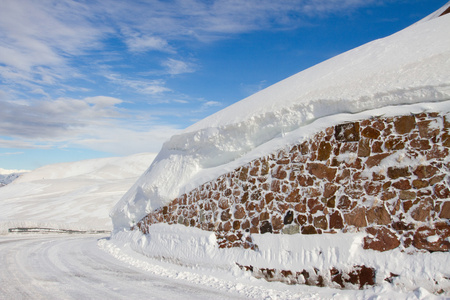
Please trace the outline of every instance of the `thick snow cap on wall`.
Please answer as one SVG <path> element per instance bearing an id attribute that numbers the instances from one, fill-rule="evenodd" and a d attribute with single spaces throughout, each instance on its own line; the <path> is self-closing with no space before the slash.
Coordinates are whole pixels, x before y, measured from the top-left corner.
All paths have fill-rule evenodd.
<path id="1" fill-rule="evenodd" d="M 388 37 L 374 41 L 337 56 L 275 84 L 198 122 L 167 141 L 151 166 L 117 204 L 111 213 L 115 230 L 127 229 L 151 211 L 167 204 L 176 197 L 245 163 L 282 147 L 292 141 L 299 140 L 325 125 L 323 120 L 342 122 L 343 118 L 362 113 L 367 117 L 395 111 L 401 106 L 426 102 L 442 102 L 450 99 L 450 13 L 441 17 L 418 23 Z M 402 114 L 409 113 L 403 107 Z"/>

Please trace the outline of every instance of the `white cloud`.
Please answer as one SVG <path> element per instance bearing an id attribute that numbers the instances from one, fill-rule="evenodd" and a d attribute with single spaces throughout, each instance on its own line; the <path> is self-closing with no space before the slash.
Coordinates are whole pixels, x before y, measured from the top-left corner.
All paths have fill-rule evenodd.
<path id="1" fill-rule="evenodd" d="M 165 81 L 161 79 L 151 80 L 144 80 L 130 79 L 124 78 L 120 75 L 116 74 L 106 74 L 105 77 L 109 80 L 115 84 L 121 85 L 121 86 L 130 88 L 139 93 L 153 95 L 161 94 L 167 92 L 172 91 L 165 86 Z"/>
<path id="2" fill-rule="evenodd" d="M 7 139 L 0 139 L 0 148 L 33 148 L 38 149 L 59 148 L 79 146 L 95 150 L 118 154 L 122 155 L 146 151 L 158 151 L 163 142 L 178 131 L 177 126 L 156 124 L 151 114 L 140 111 L 136 112 L 127 111 L 116 106 L 123 102 L 116 98 L 101 96 L 78 99 L 61 98 L 54 100 L 48 100 L 20 102 L 6 101 L 0 102 L 0 136 L 11 137 Z"/>
<path id="3" fill-rule="evenodd" d="M 125 34 L 125 41 L 130 51 L 134 52 L 159 51 L 171 53 L 175 52 L 173 48 L 170 46 L 166 40 L 160 37 L 142 35 L 138 33 L 134 33 L 130 34 Z"/>
<path id="4" fill-rule="evenodd" d="M 171 75 L 176 75 L 186 73 L 191 73 L 195 71 L 195 70 L 192 63 L 188 63 L 170 58 L 169 59 L 163 62 L 162 65 L 167 68 L 166 69 L 167 73 Z"/>
<path id="5" fill-rule="evenodd" d="M 46 84 L 54 84 L 57 79 L 64 78 L 74 73 L 68 61 L 71 57 L 83 54 L 86 50 L 98 47 L 98 42 L 101 36 L 110 30 L 99 24 L 93 25 L 91 21 L 93 17 L 92 13 L 88 7 L 76 1 L 68 1 L 46 0 L 39 1 L 25 0 L 18 1 L 12 0 L 2 0 L 2 7 L 0 11 L 0 62 L 3 66 L 0 75 L 6 79 L 42 82 Z"/>

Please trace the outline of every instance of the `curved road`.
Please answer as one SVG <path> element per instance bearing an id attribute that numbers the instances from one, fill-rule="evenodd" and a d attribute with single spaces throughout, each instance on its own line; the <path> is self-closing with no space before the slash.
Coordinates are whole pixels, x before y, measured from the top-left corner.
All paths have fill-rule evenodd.
<path id="1" fill-rule="evenodd" d="M 182 299 L 236 299 L 236 294 L 228 294 L 181 281 L 159 277 L 129 266 L 119 261 L 97 247 L 97 240 L 103 236 L 97 235 L 57 235 L 53 234 L 31 235 L 14 235 L 0 236 L 0 299 Z"/>

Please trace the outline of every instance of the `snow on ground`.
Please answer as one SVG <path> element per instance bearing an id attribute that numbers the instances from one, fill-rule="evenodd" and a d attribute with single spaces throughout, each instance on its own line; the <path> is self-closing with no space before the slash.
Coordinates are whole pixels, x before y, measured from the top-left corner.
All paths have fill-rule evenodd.
<path id="1" fill-rule="evenodd" d="M 112 213 L 114 228 L 119 231 L 128 228 L 151 211 L 166 204 L 176 197 L 252 159 L 283 147 L 290 142 L 300 141 L 328 125 L 351 120 L 355 115 L 359 118 L 388 114 L 407 113 L 419 110 L 436 109 L 435 103 L 450 101 L 450 14 L 418 23 L 383 39 L 379 39 L 337 56 L 280 82 L 216 113 L 193 125 L 180 134 L 174 136 L 166 143 L 148 170 L 123 197 Z"/>
<path id="2" fill-rule="evenodd" d="M 11 183 L 0 188 L 0 233 L 5 233 L 9 228 L 24 227 L 33 227 L 54 228 L 78 230 L 111 230 L 111 220 L 108 214 L 114 205 L 132 185 L 154 159 L 157 154 L 151 153 L 144 153 L 126 157 L 94 159 L 76 162 L 56 164 L 45 166 L 23 175 Z"/>
<path id="3" fill-rule="evenodd" d="M 302 235 L 283 236 L 266 234 L 253 236 L 260 246 L 259 251 L 239 249 L 218 249 L 214 233 L 179 225 L 156 224 L 150 227 L 151 233 L 144 235 L 136 230 L 131 238 L 128 233 L 117 233 L 113 239 L 104 239 L 99 241 L 100 247 L 122 261 L 151 273 L 170 279 L 182 279 L 188 282 L 211 287 L 224 292 L 235 292 L 246 297 L 257 299 L 445 299 L 450 296 L 450 280 L 439 277 L 439 288 L 434 281 L 434 274 L 448 274 L 450 259 L 449 253 L 421 253 L 418 257 L 396 251 L 381 254 L 363 250 L 361 246 L 362 238 L 361 233 L 329 235 L 326 240 L 323 235 L 310 236 Z M 381 284 L 361 290 L 357 288 L 345 290 L 327 287 L 317 287 L 302 285 L 288 285 L 277 282 L 270 282 L 252 277 L 249 272 L 242 271 L 234 262 L 244 265 L 252 265 L 256 267 L 296 269 L 303 270 L 311 267 L 326 268 L 330 266 L 343 267 L 361 264 L 369 264 L 386 270 L 378 274 Z M 391 283 L 384 280 L 392 269 L 401 275 Z M 447 294 L 437 295 L 431 294 L 441 288 L 447 291 Z M 417 288 L 417 277 L 421 280 L 421 287 Z"/>

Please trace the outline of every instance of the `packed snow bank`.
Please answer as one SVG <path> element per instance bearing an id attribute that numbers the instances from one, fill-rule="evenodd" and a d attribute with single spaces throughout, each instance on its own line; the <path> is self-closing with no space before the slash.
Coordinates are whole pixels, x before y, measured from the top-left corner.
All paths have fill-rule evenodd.
<path id="1" fill-rule="evenodd" d="M 126 157 L 95 159 L 69 163 L 62 163 L 45 166 L 23 175 L 8 185 L 0 188 L 0 233 L 5 233 L 11 228 L 44 228 L 82 230 L 111 230 L 111 220 L 108 215 L 112 207 L 132 185 L 154 159 L 157 154 L 151 153 L 144 153 Z"/>
<path id="2" fill-rule="evenodd" d="M 344 115 L 350 119 L 354 114 L 365 113 L 366 117 L 380 113 L 390 113 L 398 107 L 425 102 L 442 102 L 450 99 L 450 39 L 448 33 L 450 14 L 409 27 L 386 38 L 377 40 L 342 54 L 284 80 L 241 101 L 193 125 L 180 134 L 172 137 L 164 146 L 151 166 L 117 204 L 111 214 L 115 230 L 127 229 L 151 211 L 166 204 L 176 197 L 205 182 L 214 179 L 219 171 L 223 173 L 231 170 L 237 161 L 244 163 L 253 159 L 256 151 L 262 148 L 268 153 L 287 145 L 286 137 L 292 139 L 294 131 L 298 140 L 306 136 L 303 130 L 308 127 L 308 133 L 321 128 L 323 119 L 340 119 Z"/>
<path id="3" fill-rule="evenodd" d="M 100 246 L 118 258 L 139 267 L 155 270 L 159 261 L 172 263 L 171 267 L 166 266 L 161 272 L 170 277 L 188 271 L 192 275 L 184 277 L 188 280 L 197 279 L 194 273 L 209 274 L 215 272 L 214 276 L 227 276 L 246 286 L 250 285 L 249 272 L 241 272 L 236 264 L 258 268 L 272 268 L 280 270 L 329 270 L 333 268 L 345 270 L 357 265 L 363 265 L 375 267 L 377 276 L 377 287 L 369 287 L 362 291 L 356 291 L 357 285 L 353 291 L 340 291 L 330 288 L 322 288 L 316 297 L 323 298 L 366 299 L 375 295 L 385 299 L 394 299 L 399 296 L 413 299 L 425 297 L 435 298 L 431 293 L 450 291 L 450 256 L 446 253 L 418 253 L 414 255 L 396 250 L 381 252 L 363 250 L 362 245 L 363 233 L 337 233 L 326 238 L 322 235 L 282 235 L 260 234 L 252 235 L 260 249 L 256 251 L 239 248 L 219 249 L 214 233 L 180 225 L 155 224 L 151 226 L 149 234 L 143 235 L 139 230 L 132 233 L 118 232 L 108 241 L 101 241 Z M 301 288 L 291 286 L 281 298 L 287 299 Z M 177 266 L 184 266 L 186 270 L 170 274 L 170 270 Z M 312 287 L 308 287 L 308 292 L 319 291 Z M 139 259 L 133 252 L 142 255 Z M 386 281 L 385 278 L 391 278 L 391 282 Z M 301 298 L 307 295 L 296 295 Z M 391 273 L 398 275 L 393 278 Z M 278 286 L 272 283 L 273 288 Z"/>

